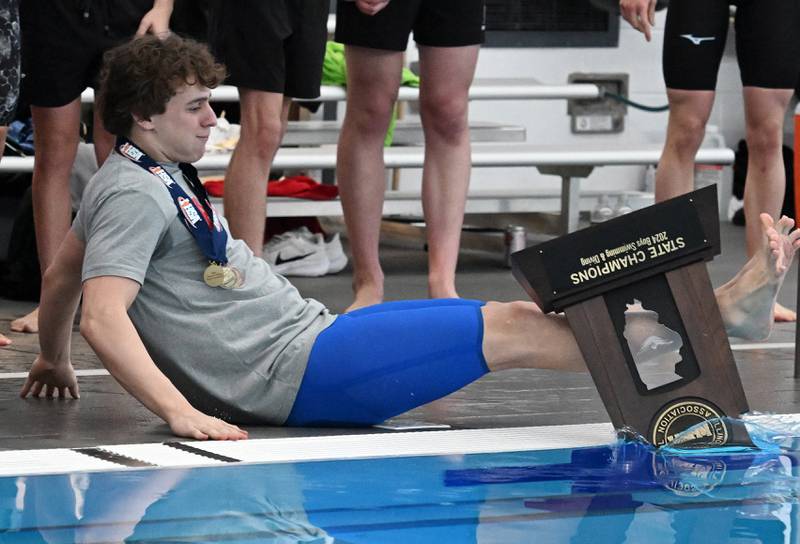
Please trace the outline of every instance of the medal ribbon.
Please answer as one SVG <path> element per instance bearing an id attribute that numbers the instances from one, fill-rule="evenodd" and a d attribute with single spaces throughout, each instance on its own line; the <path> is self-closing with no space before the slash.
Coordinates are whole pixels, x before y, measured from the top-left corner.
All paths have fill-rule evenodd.
<path id="1" fill-rule="evenodd" d="M 159 179 L 168 190 L 178 211 L 178 215 L 194 238 L 209 261 L 225 266 L 228 261 L 226 254 L 227 233 L 223 228 L 210 202 L 206 191 L 198 177 L 196 169 L 190 164 L 182 163 L 178 165 L 196 198 L 190 197 L 165 169 L 126 138 L 120 137 L 116 143 L 116 151 Z"/>

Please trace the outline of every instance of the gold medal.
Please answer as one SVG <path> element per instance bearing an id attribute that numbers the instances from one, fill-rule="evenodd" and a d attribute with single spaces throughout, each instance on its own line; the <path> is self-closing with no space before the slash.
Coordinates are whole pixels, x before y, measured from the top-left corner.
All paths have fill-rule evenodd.
<path id="1" fill-rule="evenodd" d="M 203 278 L 206 284 L 211 287 L 219 287 L 223 285 L 225 281 L 225 272 L 226 268 L 216 263 L 212 263 L 204 270 Z"/>
<path id="2" fill-rule="evenodd" d="M 227 266 L 223 268 L 223 280 L 220 286 L 225 289 L 232 289 L 236 288 L 238 283 L 237 279 L 237 275 L 234 268 L 233 268 Z"/>
<path id="3" fill-rule="evenodd" d="M 244 277 L 240 270 L 231 266 L 224 266 L 217 263 L 212 263 L 204 270 L 203 278 L 206 284 L 211 287 L 220 287 L 226 289 L 236 289 L 242 287 L 244 283 Z"/>
<path id="4" fill-rule="evenodd" d="M 244 283 L 244 277 L 242 273 L 238 268 L 230 266 L 225 267 L 225 277 L 221 287 L 227 289 L 237 289 L 242 287 Z"/>

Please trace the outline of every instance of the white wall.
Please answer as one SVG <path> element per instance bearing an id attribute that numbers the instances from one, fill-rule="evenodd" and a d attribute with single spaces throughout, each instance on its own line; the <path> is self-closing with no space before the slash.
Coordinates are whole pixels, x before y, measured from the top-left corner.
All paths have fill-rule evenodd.
<path id="1" fill-rule="evenodd" d="M 630 74 L 630 99 L 649 105 L 666 105 L 666 97 L 661 68 L 661 49 L 666 11 L 658 12 L 653 42 L 647 43 L 641 35 L 622 20 L 618 48 L 527 48 L 523 49 L 485 48 L 481 51 L 476 78 L 508 78 L 519 77 L 534 78 L 546 84 L 565 84 L 571 72 L 626 72 Z M 643 143 L 663 143 L 668 113 L 650 113 L 628 107 L 624 132 L 611 135 L 571 135 L 566 100 L 553 101 L 506 101 L 498 102 L 476 101 L 471 104 L 470 113 L 472 119 L 522 125 L 526 127 L 528 141 L 532 143 L 556 144 L 578 148 L 585 142 L 604 142 L 611 146 L 639 145 Z M 710 122 L 720 127 L 728 146 L 734 146 L 743 133 L 743 120 L 739 74 L 735 61 L 733 28 L 731 27 L 718 85 L 718 96 Z M 472 183 L 475 188 L 515 188 L 525 184 L 535 183 L 537 187 L 556 189 L 560 187 L 558 179 L 551 176 L 541 176 L 535 169 L 474 169 Z M 599 188 L 640 190 L 643 182 L 643 169 L 638 167 L 606 167 L 596 169 L 587 183 Z M 405 171 L 401 177 L 403 189 L 419 186 L 419 171 Z M 409 47 L 409 61 L 415 60 L 416 50 Z"/>

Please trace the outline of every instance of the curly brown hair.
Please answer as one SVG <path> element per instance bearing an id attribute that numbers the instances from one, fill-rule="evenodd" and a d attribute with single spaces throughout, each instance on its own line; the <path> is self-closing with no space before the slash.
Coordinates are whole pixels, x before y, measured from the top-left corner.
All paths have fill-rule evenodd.
<path id="1" fill-rule="evenodd" d="M 199 84 L 212 89 L 224 80 L 226 73 L 224 66 L 216 62 L 206 46 L 195 41 L 172 35 L 162 39 L 148 34 L 106 51 L 100 77 L 99 94 L 97 104 L 100 109 L 103 123 L 107 131 L 119 136 L 128 136 L 133 125 L 133 114 L 145 119 L 164 112 L 168 102 L 182 85 Z"/>

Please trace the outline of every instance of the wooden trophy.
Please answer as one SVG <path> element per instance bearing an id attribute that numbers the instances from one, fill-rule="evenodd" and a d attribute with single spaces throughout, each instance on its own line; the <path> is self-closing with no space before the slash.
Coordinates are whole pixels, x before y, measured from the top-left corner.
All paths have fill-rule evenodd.
<path id="1" fill-rule="evenodd" d="M 745 427 L 730 421 L 749 409 L 704 262 L 720 252 L 716 188 L 711 186 L 512 254 L 512 272 L 543 312 L 564 311 L 614 426 L 618 429 L 630 428 L 658 447 L 671 442 L 678 433 L 694 426 L 691 436 L 681 436 L 684 447 L 750 443 Z"/>

